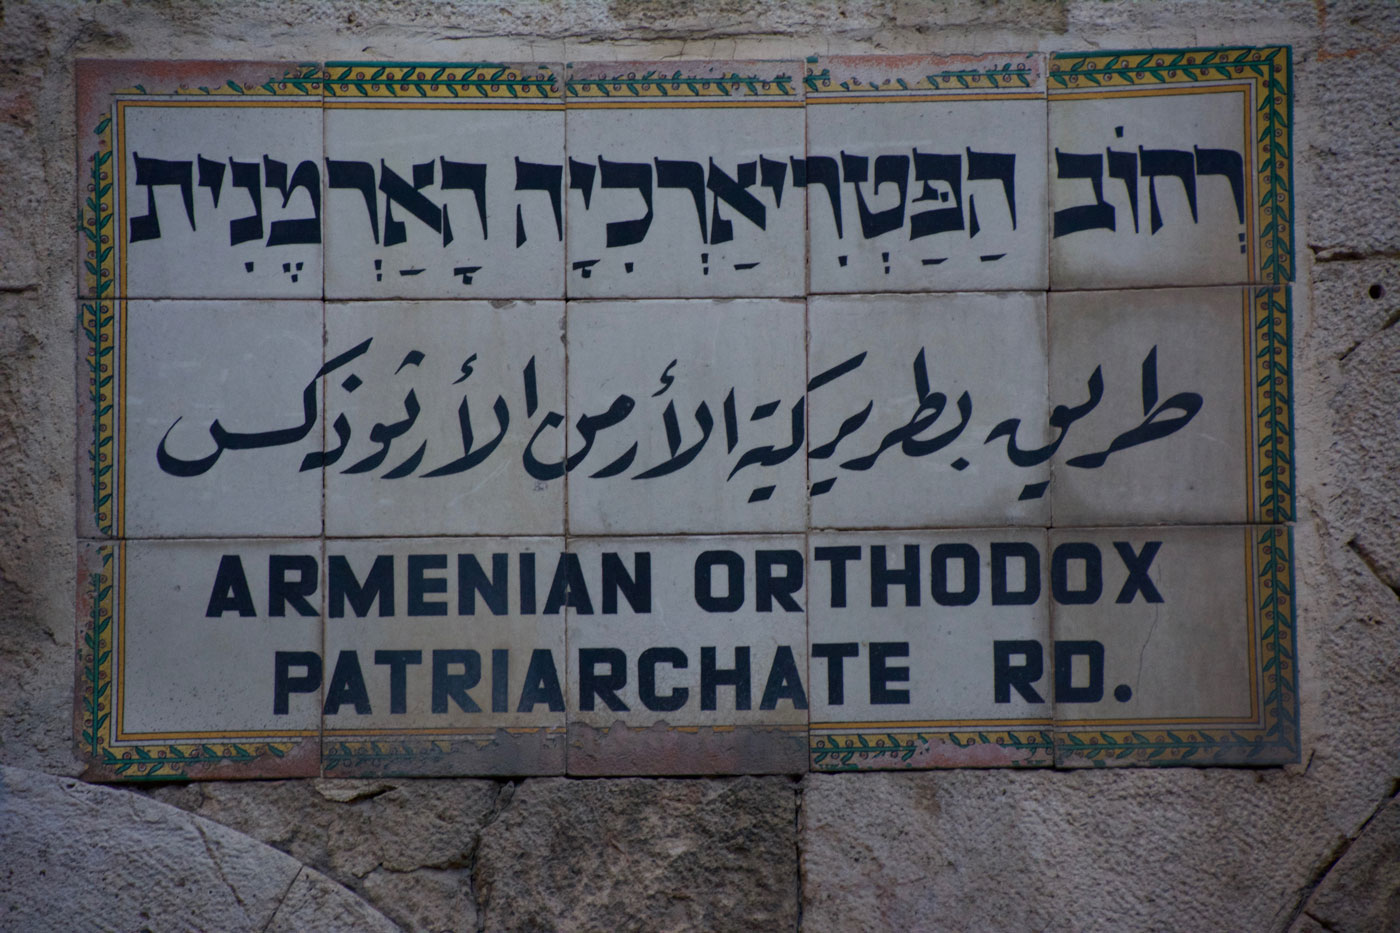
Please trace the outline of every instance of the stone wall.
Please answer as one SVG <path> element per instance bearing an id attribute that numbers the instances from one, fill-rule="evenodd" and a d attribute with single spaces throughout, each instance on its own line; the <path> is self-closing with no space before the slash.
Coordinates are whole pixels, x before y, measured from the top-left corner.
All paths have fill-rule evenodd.
<path id="1" fill-rule="evenodd" d="M 1393 477 L 1400 444 L 1400 140 L 1400 17 L 1389 2 L 1199 3 L 1006 2 L 643 0 L 499 4 L 404 2 L 58 4 L 8 2 L 0 10 L 0 550 L 0 929 L 549 929 L 1400 930 L 1400 702 L 1400 488 Z M 773 57 L 825 53 L 1125 48 L 1282 43 L 1294 46 L 1298 283 L 1295 289 L 1295 411 L 1300 504 L 1296 529 L 1303 724 L 1302 764 L 1262 770 L 973 771 L 693 780 L 444 780 L 244 782 L 109 788 L 79 784 L 72 744 L 75 451 L 74 58 L 518 60 Z"/>

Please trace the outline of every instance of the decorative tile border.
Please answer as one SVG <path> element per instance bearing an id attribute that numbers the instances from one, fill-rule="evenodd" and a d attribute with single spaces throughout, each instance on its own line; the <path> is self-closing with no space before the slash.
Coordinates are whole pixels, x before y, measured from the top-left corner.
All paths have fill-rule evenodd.
<path id="1" fill-rule="evenodd" d="M 638 99 L 674 99 L 718 102 L 727 99 L 760 98 L 797 98 L 801 89 L 798 78 L 780 63 L 761 63 L 768 66 L 761 72 L 752 67 L 718 70 L 714 73 L 701 73 L 689 63 L 679 63 L 680 67 L 669 67 L 662 63 L 617 63 L 613 64 L 570 65 L 570 75 L 565 84 L 566 97 L 572 102 Z M 738 65 L 750 66 L 760 63 L 734 63 Z"/>
<path id="2" fill-rule="evenodd" d="M 978 95 L 1011 91 L 1043 92 L 1043 58 L 1037 52 L 1015 55 L 975 55 L 928 58 L 917 56 L 812 56 L 807 59 L 803 80 L 812 103 L 820 103 L 830 97 L 886 97 L 919 95 L 931 92 L 973 92 Z"/>
<path id="3" fill-rule="evenodd" d="M 309 63 L 283 67 L 279 73 L 269 73 L 269 67 L 252 63 L 190 63 L 187 69 L 164 62 L 124 62 L 113 68 L 114 63 L 86 61 L 79 63 L 79 169 L 80 297 L 113 298 L 123 294 L 117 268 L 120 257 L 117 247 L 124 234 L 114 222 L 120 193 L 115 186 L 115 167 L 112 163 L 114 134 L 113 115 L 109 102 L 121 98 L 206 98 L 321 97 L 321 65 Z M 146 81 L 125 81 L 123 71 L 133 76 L 153 73 L 173 76 L 163 84 L 148 86 Z M 242 74 L 201 84 L 197 82 L 223 67 Z M 196 83 L 174 80 L 181 76 L 192 78 Z"/>
<path id="4" fill-rule="evenodd" d="M 1256 322 L 1250 345 L 1255 366 L 1252 396 L 1254 419 L 1252 426 L 1256 482 L 1251 488 L 1250 505 L 1251 521 L 1262 523 L 1290 522 L 1295 519 L 1292 395 L 1291 289 L 1283 287 L 1253 289 L 1253 300 Z"/>
<path id="5" fill-rule="evenodd" d="M 77 696 L 74 730 L 78 752 L 89 763 L 83 777 L 90 780 L 126 780 L 133 781 L 262 776 L 314 776 L 319 769 L 312 745 L 293 735 L 235 736 L 210 735 L 159 742 L 124 737 L 122 730 L 123 601 L 122 596 L 126 544 L 117 543 L 81 547 L 78 604 Z"/>
<path id="6" fill-rule="evenodd" d="M 1144 723 L 1128 727 L 1106 722 L 1103 728 L 1063 727 L 1055 731 L 1056 767 L 1139 765 L 1283 764 L 1299 760 L 1300 731 L 1292 527 L 1284 526 L 1246 528 L 1249 563 L 1254 575 L 1248 586 L 1252 663 L 1251 673 L 1253 720 L 1209 728 L 1188 722 Z"/>
<path id="7" fill-rule="evenodd" d="M 1140 94 L 1151 89 L 1214 84 L 1243 84 L 1248 87 L 1253 108 L 1254 148 L 1250 162 L 1254 167 L 1257 196 L 1253 205 L 1259 220 L 1254 267 L 1259 281 L 1282 283 L 1294 280 L 1294 255 L 1292 168 L 1292 55 L 1290 46 L 1262 47 L 1234 47 L 1053 54 L 1049 63 L 1048 92 L 1050 100 L 1075 96 L 1104 97 Z"/>
<path id="8" fill-rule="evenodd" d="M 535 64 L 468 63 L 385 63 L 332 61 L 326 63 L 321 73 L 327 98 L 457 99 L 514 100 L 558 100 L 561 95 L 557 76 L 550 66 Z"/>
<path id="9" fill-rule="evenodd" d="M 122 599 L 126 531 L 123 499 L 124 331 L 123 233 L 114 146 L 120 144 L 113 106 L 93 106 L 95 100 L 194 102 L 325 98 L 323 106 L 444 106 L 520 108 L 776 105 L 951 99 L 1117 97 L 1152 89 L 1246 85 L 1256 139 L 1245 163 L 1252 167 L 1254 280 L 1280 284 L 1249 287 L 1246 298 L 1254 325 L 1246 340 L 1253 379 L 1247 414 L 1251 435 L 1249 521 L 1273 527 L 1253 527 L 1251 603 L 1258 717 L 1232 727 L 1056 727 L 1053 720 L 812 725 L 807 741 L 810 769 L 823 771 L 975 765 L 1027 767 L 1121 764 L 1274 764 L 1296 760 L 1299 747 L 1291 527 L 1295 515 L 1289 282 L 1294 272 L 1291 142 L 1291 49 L 1276 47 L 984 56 L 936 67 L 909 60 L 862 59 L 863 72 L 824 57 L 795 63 L 733 63 L 710 74 L 700 67 L 629 67 L 629 63 L 567 66 L 487 64 L 333 62 L 287 66 L 229 63 L 229 78 L 210 79 L 208 63 L 151 70 L 175 75 L 165 83 L 123 81 L 114 68 L 108 86 L 79 100 L 83 139 L 79 156 L 80 330 L 81 459 L 86 465 L 82 532 L 117 541 L 81 545 L 75 735 L 94 779 L 133 780 L 315 773 L 334 775 L 508 773 L 473 764 L 476 752 L 503 739 L 490 730 L 477 735 L 341 730 L 333 735 L 202 736 L 156 743 L 123 735 L 120 722 Z M 566 729 L 514 730 L 537 733 L 563 757 L 569 738 Z M 131 74 L 153 63 L 131 63 Z"/>

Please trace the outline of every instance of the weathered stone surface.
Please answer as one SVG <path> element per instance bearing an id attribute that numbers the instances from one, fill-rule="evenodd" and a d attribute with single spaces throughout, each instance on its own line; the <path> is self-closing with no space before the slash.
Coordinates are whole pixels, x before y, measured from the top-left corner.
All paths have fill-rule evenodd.
<path id="1" fill-rule="evenodd" d="M 492 813 L 504 786 L 488 781 L 415 780 L 403 781 L 320 780 L 275 782 L 205 783 L 152 788 L 149 795 L 241 831 L 285 852 L 368 899 L 406 931 L 476 930 L 477 920 L 470 869 L 476 854 L 479 832 Z"/>
<path id="2" fill-rule="evenodd" d="M 614 781 L 553 779 L 527 781 L 517 788 L 509 804 L 483 832 L 475 871 L 485 930 L 792 930 L 798 923 L 794 785 L 784 777 L 699 781 L 632 779 Z"/>
<path id="3" fill-rule="evenodd" d="M 231 829 L 138 795 L 17 768 L 0 766 L 0 819 L 5 842 L 0 858 L 0 928 L 38 933 L 79 929 L 180 930 L 190 929 L 332 931 L 350 930 L 393 931 L 396 927 L 364 901 L 290 857 Z"/>
<path id="4" fill-rule="evenodd" d="M 1400 800 L 1393 799 L 1373 817 L 1322 880 L 1289 933 L 1302 933 L 1316 929 L 1337 933 L 1400 930 Z"/>
<path id="5" fill-rule="evenodd" d="M 1393 10 L 1383 3 L 1349 2 L 1317 3 L 1318 48 L 1300 72 L 1306 93 L 1304 119 L 1312 118 L 1308 149 L 1298 149 L 1317 189 L 1309 207 L 1307 243 L 1320 256 L 1361 256 L 1400 249 L 1400 231 L 1394 223 L 1394 205 L 1400 196 L 1400 150 L 1380 140 L 1393 139 L 1400 116 L 1400 101 L 1392 94 L 1373 93 L 1376 87 L 1393 86 L 1400 77 L 1400 55 L 1395 54 L 1399 30 Z"/>

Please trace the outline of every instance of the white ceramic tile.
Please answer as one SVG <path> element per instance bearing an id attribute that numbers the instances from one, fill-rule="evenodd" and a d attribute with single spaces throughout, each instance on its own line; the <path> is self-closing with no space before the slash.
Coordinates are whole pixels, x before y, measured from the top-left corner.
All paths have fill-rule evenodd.
<path id="1" fill-rule="evenodd" d="M 568 293 L 570 297 L 662 297 L 795 296 L 804 291 L 804 201 L 794 179 L 794 164 L 804 153 L 801 71 L 796 62 L 620 62 L 571 66 L 568 86 Z"/>
<path id="2" fill-rule="evenodd" d="M 727 531 L 798 531 L 805 518 L 803 303 L 787 300 L 718 301 L 571 302 L 568 307 L 569 373 L 569 528 L 573 534 L 689 533 Z"/>
<path id="3" fill-rule="evenodd" d="M 1044 523 L 1050 514 L 1044 491 L 1051 474 L 1045 449 L 1052 436 L 1047 422 L 1044 295 L 1030 293 L 820 297 L 810 299 L 810 405 L 809 472 L 812 527 L 919 527 Z M 1007 454 L 1010 442 L 1027 465 L 1017 466 Z"/>
<path id="4" fill-rule="evenodd" d="M 1297 759 L 1297 686 L 1293 644 L 1291 549 L 1289 530 L 1259 526 L 1173 527 L 1051 530 L 1052 627 L 1056 657 L 1046 661 L 1054 669 L 1058 764 L 1151 764 L 1274 763 Z"/>
<path id="5" fill-rule="evenodd" d="M 1176 522 L 1242 522 L 1248 518 L 1253 482 L 1255 430 L 1246 408 L 1255 380 L 1249 290 L 1233 287 L 1054 293 L 1049 298 L 1051 399 L 1053 405 L 1077 406 L 1097 397 L 1095 404 L 1069 427 L 1052 463 L 1051 501 L 1056 525 Z"/>
<path id="6" fill-rule="evenodd" d="M 383 540 L 328 540 L 324 583 L 326 590 L 324 743 L 326 774 L 338 776 L 385 773 L 522 774 L 562 773 L 564 768 L 565 615 L 547 599 L 564 544 L 561 538 L 403 538 Z"/>
<path id="7" fill-rule="evenodd" d="M 1252 281 L 1254 206 L 1250 197 L 1253 174 L 1251 104 L 1245 86 L 1213 89 L 1188 88 L 1151 94 L 1051 94 L 1049 104 L 1049 185 L 1052 220 L 1049 279 L 1055 289 L 1232 284 Z"/>
<path id="8" fill-rule="evenodd" d="M 320 650 L 322 601 L 317 579 L 322 543 L 313 539 L 272 543 L 243 540 L 162 542 L 132 541 L 123 544 L 125 562 L 118 585 L 120 591 L 117 698 L 113 701 L 121 718 L 120 735 L 151 742 L 163 740 L 211 741 L 263 730 L 291 736 L 318 733 L 321 693 L 307 658 Z M 283 691 L 278 694 L 279 664 L 283 672 Z"/>
<path id="9" fill-rule="evenodd" d="M 305 458 L 321 450 L 321 395 L 317 375 L 322 363 L 322 308 L 318 301 L 134 301 L 119 304 L 122 328 L 118 492 L 122 522 L 115 534 L 152 537 L 215 535 L 313 535 L 321 532 L 321 483 L 317 470 L 303 470 Z"/>
<path id="10" fill-rule="evenodd" d="M 564 389 L 563 302 L 355 302 L 327 305 L 327 360 L 362 351 L 327 375 L 327 449 L 341 452 L 324 468 L 328 533 L 333 535 L 530 534 L 563 532 L 564 482 L 527 466 L 527 456 L 542 464 L 559 464 L 564 452 L 563 430 L 551 426 L 551 418 L 562 423 Z"/>
<path id="11" fill-rule="evenodd" d="M 802 536 L 771 537 L 570 539 L 574 562 L 557 571 L 550 589 L 567 603 L 569 664 L 567 696 L 570 728 L 569 773 L 732 773 L 804 770 L 808 696 Z"/>
<path id="12" fill-rule="evenodd" d="M 810 535 L 809 633 L 811 704 L 811 759 L 813 770 L 1048 765 L 1052 762 L 1050 668 L 1040 663 L 1049 646 L 1049 558 L 1043 529 L 958 529 L 939 532 L 853 532 Z"/>
<path id="13" fill-rule="evenodd" d="M 823 57 L 807 65 L 807 191 L 810 247 L 809 280 L 813 292 L 919 291 L 1041 289 L 1047 286 L 1046 248 L 1045 105 L 1042 56 L 1032 52 L 1013 55 L 934 57 Z"/>
<path id="14" fill-rule="evenodd" d="M 349 90 L 328 99 L 325 114 L 327 166 L 327 296 L 336 298 L 561 298 L 564 291 L 563 197 L 564 173 L 564 112 L 558 94 L 482 97 L 457 81 L 458 97 L 443 95 L 435 85 L 431 98 L 388 97 L 381 91 L 363 97 Z M 554 79 L 549 66 L 509 67 L 511 75 Z M 421 66 L 415 74 L 438 72 L 438 66 Z M 469 65 L 449 69 L 459 77 Z"/>
<path id="15" fill-rule="evenodd" d="M 279 99 L 263 96 L 211 99 L 184 97 L 122 99 L 116 106 L 115 160 L 119 165 L 116 229 L 121 239 L 118 252 L 124 296 L 141 298 L 320 298 L 322 291 L 322 134 L 319 96 Z"/>

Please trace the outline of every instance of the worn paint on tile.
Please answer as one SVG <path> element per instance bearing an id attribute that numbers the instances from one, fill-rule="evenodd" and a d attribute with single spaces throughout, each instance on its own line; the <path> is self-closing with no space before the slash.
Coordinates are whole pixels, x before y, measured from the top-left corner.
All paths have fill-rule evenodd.
<path id="1" fill-rule="evenodd" d="M 523 775 L 564 773 L 565 616 L 549 599 L 551 583 L 563 552 L 563 538 L 401 538 L 369 540 L 328 539 L 323 579 L 327 595 L 323 661 L 323 764 L 327 777 L 391 774 Z"/>
<path id="2" fill-rule="evenodd" d="M 572 562 L 556 571 L 549 598 L 567 606 L 568 644 L 569 774 L 787 773 L 804 769 L 808 701 L 803 537 L 776 536 L 571 539 Z"/>
<path id="3" fill-rule="evenodd" d="M 1057 766 L 1272 764 L 1297 762 L 1300 749 L 1292 539 L 1289 526 L 1209 526 L 1051 530 L 1054 656 L 1044 656 L 1045 669 L 1054 671 L 1055 745 Z"/>
<path id="4" fill-rule="evenodd" d="M 1281 284 L 1293 280 L 1291 157 L 1291 50 L 1287 47 L 1058 53 L 1051 56 L 1048 75 L 1050 154 L 1050 281 L 1053 289 L 1225 284 Z"/>
<path id="5" fill-rule="evenodd" d="M 798 62 L 619 62 L 570 66 L 567 84 L 569 181 L 568 204 L 568 293 L 571 298 L 663 297 L 796 296 L 804 293 L 805 217 L 799 170 L 804 152 L 803 86 Z"/>
<path id="6" fill-rule="evenodd" d="M 296 684 L 308 674 L 299 664 L 314 655 L 321 639 L 321 608 L 315 576 L 322 543 L 317 539 L 272 543 L 229 539 L 213 541 L 83 543 L 79 548 L 78 623 L 78 697 L 75 732 L 80 755 L 88 760 L 87 778 L 103 780 L 314 776 L 319 770 L 320 692 L 287 693 L 285 706 L 279 705 L 279 683 Z"/>
<path id="7" fill-rule="evenodd" d="M 326 295 L 330 298 L 562 298 L 564 293 L 564 105 L 553 65 L 332 62 L 326 65 L 325 137 L 327 168 L 326 217 Z"/>
<path id="8" fill-rule="evenodd" d="M 402 301 L 327 303 L 326 312 L 327 365 L 345 359 L 326 378 L 327 453 L 317 473 L 324 476 L 327 534 L 351 536 L 473 534 L 561 534 L 564 529 L 564 488 L 560 476 L 547 477 L 535 463 L 559 464 L 564 454 L 563 432 L 549 426 L 564 406 L 563 302 L 490 302 Z"/>
<path id="9" fill-rule="evenodd" d="M 807 178 L 810 290 L 815 293 L 1011 289 L 1045 289 L 1047 282 L 1044 58 L 1036 52 L 1010 55 L 936 57 L 824 56 L 807 62 Z"/>
<path id="10" fill-rule="evenodd" d="M 1030 671 L 1026 657 L 1044 652 L 1050 636 L 1049 558 L 1043 529 L 963 529 L 934 532 L 856 532 L 813 534 L 809 539 L 810 756 L 813 771 L 1051 765 L 1053 722 L 1047 670 Z"/>

